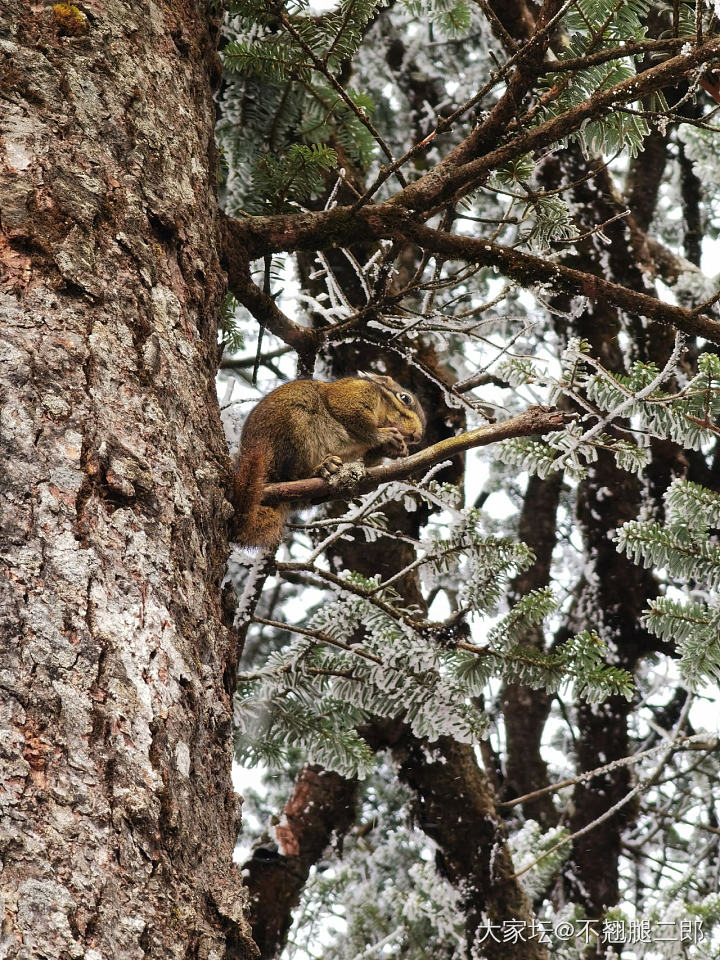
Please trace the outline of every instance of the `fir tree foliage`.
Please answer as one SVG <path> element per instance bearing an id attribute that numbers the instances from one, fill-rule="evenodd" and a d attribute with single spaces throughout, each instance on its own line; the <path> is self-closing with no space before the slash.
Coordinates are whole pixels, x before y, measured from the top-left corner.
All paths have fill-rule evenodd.
<path id="1" fill-rule="evenodd" d="M 268 154 L 256 165 L 253 185 L 261 195 L 273 198 L 272 205 L 276 213 L 292 208 L 294 204 L 319 191 L 323 182 L 323 173 L 334 168 L 338 155 L 330 148 L 316 145 L 293 144 L 283 156 L 277 157 Z"/>
<path id="2" fill-rule="evenodd" d="M 358 726 L 374 717 L 405 721 L 416 736 L 432 742 L 445 735 L 470 744 L 478 741 L 487 729 L 487 717 L 472 703 L 492 676 L 554 691 L 571 682 L 576 696 L 594 703 L 616 693 L 632 696 L 632 679 L 626 671 L 604 663 L 607 650 L 596 634 L 583 631 L 548 654 L 523 643 L 528 627 L 542 622 L 558 606 L 550 589 L 530 592 L 488 631 L 485 644 L 464 649 L 417 616 L 392 586 L 350 572 L 334 586 L 336 597 L 321 605 L 299 636 L 270 655 L 262 671 L 244 678 L 236 698 L 239 758 L 244 764 L 285 762 L 289 751 L 301 744 L 309 759 L 345 776 L 367 776 L 372 764 L 372 753 L 356 731 Z M 429 538 L 418 560 L 427 586 L 450 578 L 461 585 L 456 596 L 461 609 L 474 616 L 492 617 L 512 575 L 532 565 L 533 554 L 520 542 L 481 535 L 477 510 L 459 511 L 444 536 Z M 438 485 L 431 485 L 432 496 L 437 496 Z"/>
<path id="3" fill-rule="evenodd" d="M 470 6 L 463 0 L 409 0 L 403 0 L 403 5 L 411 16 L 419 18 L 427 17 L 438 28 L 440 35 L 452 38 L 461 36 L 469 30 L 472 20 Z"/>
<path id="4" fill-rule="evenodd" d="M 709 682 L 720 683 L 720 545 L 717 541 L 717 529 L 720 524 L 720 496 L 698 484 L 684 480 L 676 480 L 665 495 L 665 523 L 640 519 L 627 523 L 619 530 L 617 538 L 618 549 L 630 555 L 636 562 L 666 570 L 670 579 L 685 587 L 686 595 L 682 600 L 666 595 L 652 601 L 646 615 L 647 627 L 663 641 L 675 644 L 680 655 L 679 665 L 683 678 L 692 689 Z"/>
<path id="5" fill-rule="evenodd" d="M 344 62 L 355 54 L 362 39 L 365 27 L 383 3 L 378 0 L 342 0 L 333 11 L 320 15 L 307 15 L 309 4 L 303 0 L 293 0 L 286 4 L 265 0 L 233 0 L 228 6 L 229 14 L 237 17 L 236 26 L 252 33 L 248 40 L 231 42 L 224 52 L 226 64 L 231 69 L 257 73 L 271 79 L 284 79 L 289 77 L 308 78 L 306 71 L 323 65 L 331 73 L 336 73 Z M 289 26 L 283 33 L 279 28 L 285 17 Z"/>
<path id="6" fill-rule="evenodd" d="M 643 117 L 634 115 L 625 109 L 611 112 L 601 119 L 588 121 L 575 136 L 588 156 L 601 155 L 613 156 L 625 149 L 633 157 L 639 153 L 649 129 Z M 576 76 L 572 85 L 566 88 L 543 113 L 543 119 L 549 119 L 586 100 L 598 90 L 606 90 L 632 77 L 634 73 L 633 65 L 614 62 L 587 68 Z M 576 43 L 571 42 L 568 47 L 568 57 L 582 56 L 586 51 L 584 42 Z M 562 75 L 556 74 L 549 77 L 549 82 L 564 85 Z"/>
<path id="7" fill-rule="evenodd" d="M 232 294 L 228 293 L 223 302 L 219 338 L 224 350 L 230 353 L 237 353 L 244 348 L 244 336 L 237 319 L 239 304 Z"/>
<path id="8" fill-rule="evenodd" d="M 377 146 L 362 119 L 372 115 L 373 103 L 369 96 L 346 85 L 340 91 L 331 82 L 343 66 L 356 52 L 367 24 L 382 6 L 385 0 L 343 0 L 334 11 L 317 16 L 309 14 L 306 3 L 275 3 L 268 0 L 234 0 L 229 6 L 232 37 L 223 50 L 224 67 L 239 78 L 245 135 L 242 142 L 235 141 L 229 124 L 219 137 L 234 160 L 234 169 L 248 168 L 254 171 L 241 202 L 246 212 L 259 212 L 266 203 L 276 213 L 317 196 L 325 184 L 324 175 L 338 167 L 338 149 L 352 162 L 366 168 Z"/>
<path id="9" fill-rule="evenodd" d="M 645 19 L 651 7 L 649 0 L 628 0 L 620 4 L 613 0 L 578 0 L 577 4 L 572 5 L 566 16 L 566 24 L 569 31 L 588 36 L 597 42 L 598 35 L 606 42 L 626 41 L 643 38 L 646 34 Z"/>
<path id="10" fill-rule="evenodd" d="M 284 628 L 254 623 L 237 704 L 239 758 L 277 770 L 310 761 L 363 781 L 381 813 L 404 806 L 377 785 L 387 771 L 357 731 L 375 718 L 402 720 L 415 735 L 431 742 L 444 735 L 472 745 L 491 733 L 499 682 L 546 690 L 552 703 L 550 781 L 573 775 L 578 721 L 575 700 L 631 699 L 635 687 L 615 638 L 594 632 L 592 613 L 569 603 L 587 573 L 597 577 L 597 555 L 584 551 L 574 516 L 576 490 L 602 460 L 637 476 L 645 493 L 656 479 L 655 440 L 670 441 L 712 471 L 720 403 L 720 361 L 711 349 L 678 341 L 666 364 L 654 341 L 660 326 L 609 304 L 618 331 L 606 353 L 574 333 L 594 300 L 560 293 L 550 283 L 524 289 L 500 269 L 427 255 L 420 266 L 392 263 L 393 241 L 383 240 L 364 262 L 355 248 L 307 255 L 297 318 L 320 317 L 327 350 L 367 341 L 432 377 L 414 353 L 418 336 L 449 369 L 446 403 L 476 425 L 487 402 L 508 417 L 537 402 L 578 410 L 578 419 L 546 437 L 517 438 L 468 457 L 468 473 L 492 460 L 482 495 L 502 493 L 512 505 L 508 518 L 466 503 L 457 489 L 432 481 L 389 484 L 349 505 L 344 515 L 291 523 L 284 554 L 289 585 L 265 614 Z M 230 214 L 289 212 L 336 204 L 341 169 L 358 196 L 389 160 L 428 140 L 401 169 L 408 183 L 423 175 L 492 112 L 510 75 L 498 67 L 524 44 L 504 45 L 477 4 L 439 0 L 408 0 L 395 4 L 344 1 L 326 14 L 304 5 L 241 0 L 231 6 L 219 137 L 229 164 L 224 197 Z M 435 228 L 445 215 L 451 232 L 495 243 L 606 276 L 635 255 L 628 231 L 610 235 L 590 204 L 582 211 L 571 190 L 548 187 L 554 160 L 577 155 L 578 176 L 604 160 L 614 185 L 620 184 L 650 136 L 670 142 L 655 223 L 647 229 L 672 253 L 676 301 L 691 308 L 714 296 L 718 285 L 684 260 L 682 229 L 671 215 L 684 207 L 693 172 L 706 236 L 719 234 L 717 135 L 711 119 L 697 120 L 696 74 L 685 75 L 671 111 L 661 93 L 614 108 L 538 151 L 520 152 L 488 175 L 489 179 L 427 222 Z M 315 872 L 304 896 L 289 952 L 304 960 L 309 943 L 323 960 L 370 955 L 463 957 L 457 899 L 439 882 L 425 841 L 393 820 L 380 841 L 351 837 L 344 857 Z M 650 603 L 643 624 L 665 644 L 676 644 L 682 681 L 693 688 L 720 679 L 719 500 L 714 491 L 680 480 L 667 493 L 663 523 L 655 501 L 617 533 L 618 550 L 657 573 L 661 595 Z M 624 849 L 621 888 L 643 917 L 688 916 L 699 902 L 712 922 L 714 864 L 696 858 L 717 822 L 705 805 L 720 772 L 713 753 L 673 757 L 660 781 L 640 763 L 632 768 L 651 785 L 639 798 L 637 826 Z M 562 63 L 648 40 L 648 25 L 658 20 L 661 42 L 695 38 L 711 24 L 709 5 L 638 0 L 576 0 L 557 23 L 543 73 L 497 141 L 496 148 L 635 76 L 645 61 L 675 55 L 681 46 L 611 57 L 581 69 L 563 70 Z M 563 474 L 552 588 L 534 589 L 507 608 L 508 586 L 535 562 L 531 551 L 517 540 L 514 527 L 527 473 Z M 396 533 L 383 512 L 390 502 L 436 511 L 413 544 L 410 568 L 384 580 L 338 571 L 322 552 L 353 536 L 379 550 Z M 577 903 L 556 910 L 547 893 L 570 848 L 564 824 L 544 833 L 516 807 L 508 819 L 517 870 L 535 864 L 522 877 L 543 918 L 586 917 Z M 648 705 L 665 682 L 654 659 L 635 668 L 638 704 L 629 748 L 641 750 L 662 726 Z M 373 314 L 365 326 L 352 326 L 364 307 L 348 297 L 333 265 L 344 256 Z M 329 944 L 307 935 L 318 913 L 330 916 L 340 903 L 343 922 Z M 402 577 L 415 572 L 428 610 L 413 608 L 401 595 Z M 560 960 L 581 960 L 582 944 L 556 941 L 551 949 Z M 630 863 L 649 836 L 660 862 Z M 417 271 L 407 288 L 373 300 L 387 274 L 401 287 Z M 398 188 L 388 175 L 371 198 L 382 202 Z M 491 77 L 497 80 L 480 102 L 462 110 Z M 461 120 L 435 135 L 439 120 L 455 112 Z M 553 795 L 563 813 L 573 791 Z M 648 264 L 637 261 L 640 293 Z M 594 162 L 583 168 L 577 146 Z M 680 178 L 677 154 L 687 160 Z"/>
<path id="11" fill-rule="evenodd" d="M 518 831 L 512 835 L 511 846 L 515 867 L 522 875 L 522 882 L 528 896 L 533 900 L 540 898 L 544 893 L 567 859 L 570 847 L 560 841 L 567 839 L 568 831 L 563 827 L 556 827 L 544 832 L 536 821 L 528 819 Z"/>
<path id="12" fill-rule="evenodd" d="M 609 0 L 580 0 L 567 12 L 564 23 L 569 35 L 564 51 L 559 60 L 581 57 L 587 53 L 646 38 L 645 20 L 651 4 L 642 0 L 630 0 L 620 3 Z M 633 58 L 627 58 L 589 67 L 575 74 L 571 85 L 561 73 L 550 75 L 547 80 L 548 91 L 552 93 L 551 104 L 542 111 L 542 119 L 556 116 L 587 99 L 597 91 L 606 90 L 632 77 L 635 72 Z M 643 142 L 649 131 L 646 121 L 627 110 L 616 110 L 597 120 L 589 120 L 575 136 L 587 155 L 615 155 L 623 150 L 633 157 L 642 149 Z"/>
<path id="13" fill-rule="evenodd" d="M 661 372 L 654 363 L 635 361 L 627 374 L 609 371 L 590 355 L 590 344 L 573 338 L 562 354 L 560 375 L 556 377 L 540 372 L 536 364 L 529 358 L 505 359 L 499 366 L 499 374 L 511 384 L 542 383 L 551 389 L 551 398 L 556 401 L 562 396 L 570 397 L 588 410 L 588 415 L 563 431 L 540 440 L 517 438 L 505 442 L 500 450 L 503 461 L 545 477 L 559 468 L 578 480 L 585 475 L 587 463 L 595 462 L 601 450 L 611 451 L 620 469 L 640 473 L 649 461 L 648 436 L 672 440 L 685 447 L 700 450 L 712 440 L 715 422 L 720 414 L 720 358 L 709 352 L 698 358 L 698 371 L 681 390 L 668 391 L 661 386 L 676 372 L 674 362 Z M 621 419 L 629 425 L 625 436 L 617 436 L 604 428 Z"/>

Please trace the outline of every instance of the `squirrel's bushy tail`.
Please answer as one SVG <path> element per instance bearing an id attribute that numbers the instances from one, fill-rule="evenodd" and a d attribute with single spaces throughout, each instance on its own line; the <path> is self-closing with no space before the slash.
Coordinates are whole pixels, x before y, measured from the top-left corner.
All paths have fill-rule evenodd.
<path id="1" fill-rule="evenodd" d="M 249 546 L 256 546 L 266 548 L 275 547 L 281 540 L 288 509 L 286 503 L 273 507 L 260 505 L 271 464 L 271 452 L 269 444 L 258 443 L 247 449 L 244 449 L 235 464 L 234 481 L 234 498 L 235 514 L 232 537 L 236 542 Z"/>

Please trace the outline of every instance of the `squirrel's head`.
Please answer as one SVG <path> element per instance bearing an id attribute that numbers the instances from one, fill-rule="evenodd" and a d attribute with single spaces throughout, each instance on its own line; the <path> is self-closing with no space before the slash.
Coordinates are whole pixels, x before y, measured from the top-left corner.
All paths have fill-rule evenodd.
<path id="1" fill-rule="evenodd" d="M 410 444 L 418 443 L 422 438 L 426 423 L 425 414 L 416 397 L 390 377 L 363 371 L 357 375 L 363 379 L 369 380 L 381 388 L 382 396 L 386 404 L 387 424 L 398 428 Z"/>

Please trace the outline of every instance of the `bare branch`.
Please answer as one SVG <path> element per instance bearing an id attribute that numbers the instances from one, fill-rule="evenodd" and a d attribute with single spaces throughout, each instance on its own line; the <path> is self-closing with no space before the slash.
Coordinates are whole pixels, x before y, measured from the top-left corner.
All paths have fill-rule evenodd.
<path id="1" fill-rule="evenodd" d="M 497 265 L 511 278 L 525 285 L 547 282 L 554 288 L 586 296 L 593 300 L 603 300 L 632 314 L 637 314 L 663 324 L 669 324 L 692 336 L 701 336 L 716 343 L 720 342 L 720 322 L 682 307 L 669 304 L 656 298 L 597 276 L 481 239 L 447 234 L 410 221 L 403 226 L 403 235 L 426 249 L 442 255 L 490 266 Z"/>

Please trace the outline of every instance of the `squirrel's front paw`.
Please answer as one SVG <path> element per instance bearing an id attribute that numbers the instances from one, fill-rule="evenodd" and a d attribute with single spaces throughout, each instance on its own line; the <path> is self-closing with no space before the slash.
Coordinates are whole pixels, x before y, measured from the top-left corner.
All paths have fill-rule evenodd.
<path id="1" fill-rule="evenodd" d="M 325 480 L 329 480 L 331 477 L 339 472 L 343 465 L 343 461 L 338 457 L 334 455 L 328 455 L 316 469 L 314 474 Z"/>
<path id="2" fill-rule="evenodd" d="M 408 455 L 408 449 L 405 438 L 399 429 L 395 427 L 387 427 L 379 429 L 382 439 L 382 444 L 384 452 L 389 456 L 394 457 L 403 457 Z"/>

